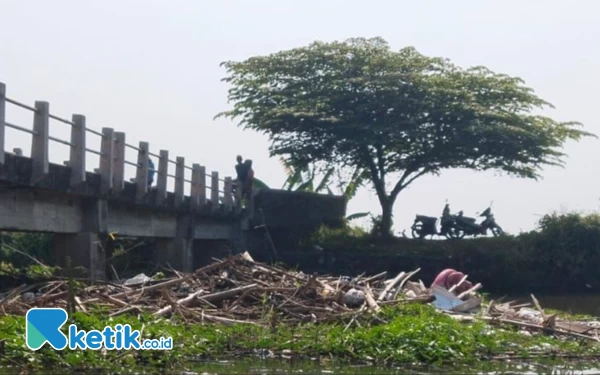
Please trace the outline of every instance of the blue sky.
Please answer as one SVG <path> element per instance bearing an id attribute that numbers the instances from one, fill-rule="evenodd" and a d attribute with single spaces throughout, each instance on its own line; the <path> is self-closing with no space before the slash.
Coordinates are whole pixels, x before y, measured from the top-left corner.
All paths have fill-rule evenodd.
<path id="1" fill-rule="evenodd" d="M 212 120 L 215 114 L 230 107 L 226 101 L 227 87 L 221 80 L 226 73 L 219 63 L 305 45 L 316 40 L 329 41 L 357 37 L 384 37 L 395 50 L 409 45 L 426 54 L 446 57 L 463 66 L 484 65 L 495 71 L 521 77 L 541 96 L 557 107 L 544 113 L 560 120 L 577 120 L 585 124 L 585 129 L 600 135 L 600 125 L 596 114 L 600 99 L 600 25 L 597 21 L 600 3 L 593 1 L 368 1 L 165 1 L 5 1 L 0 1 L 0 80 L 8 85 L 8 96 L 31 103 L 35 100 L 49 100 L 52 113 L 69 117 L 73 113 L 86 114 L 89 126 L 99 129 L 106 125 L 127 133 L 128 142 L 149 141 L 151 150 L 169 149 L 172 157 L 184 155 L 187 163 L 197 162 L 224 175 L 234 175 L 235 154 L 254 159 L 256 176 L 273 186 L 281 186 L 286 176 L 277 159 L 268 158 L 268 140 L 261 135 L 243 131 L 227 119 Z M 439 216 L 447 198 L 455 211 L 462 209 L 471 216 L 493 202 L 497 221 L 510 232 L 533 229 L 541 215 L 556 210 L 592 211 L 600 209 L 599 140 L 589 139 L 579 143 L 569 142 L 563 150 L 569 155 L 565 168 L 547 168 L 539 182 L 498 175 L 458 170 L 422 178 L 401 194 L 394 209 L 396 231 L 409 227 L 416 213 Z M 374 191 L 365 188 L 350 204 L 348 211 L 380 211 Z M 8 130 L 8 148 L 19 147 L 29 154 L 30 137 Z M 31 126 L 31 115 L 12 107 L 7 119 L 25 126 Z M 51 144 L 51 160 L 60 163 L 68 158 L 66 146 Z M 52 121 L 50 134 L 67 139 L 69 127 Z M 99 162 L 90 155 L 88 170 Z M 127 158 L 135 161 L 135 154 L 129 153 Z"/>

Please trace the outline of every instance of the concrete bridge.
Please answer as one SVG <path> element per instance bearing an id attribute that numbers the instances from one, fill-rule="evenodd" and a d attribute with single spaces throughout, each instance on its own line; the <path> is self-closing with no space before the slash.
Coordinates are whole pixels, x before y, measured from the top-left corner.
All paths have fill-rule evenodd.
<path id="1" fill-rule="evenodd" d="M 97 130 L 87 125 L 85 115 L 74 114 L 68 119 L 51 114 L 49 102 L 37 101 L 31 106 L 9 96 L 5 83 L 0 83 L 0 231 L 55 232 L 55 248 L 58 264 L 64 264 L 67 256 L 71 258 L 72 264 L 87 267 L 92 279 L 105 278 L 106 240 L 109 235 L 156 238 L 159 247 L 157 254 L 177 269 L 188 272 L 192 266 L 192 246 L 195 240 L 230 240 L 236 252 L 241 246 L 241 233 L 242 219 L 249 210 L 241 206 L 241 200 L 233 194 L 232 177 L 220 178 L 218 172 L 207 173 L 206 167 L 197 163 L 187 164 L 183 157 L 171 158 L 168 150 L 153 153 L 146 141 L 133 146 L 127 142 L 125 133 L 107 127 Z M 9 148 L 6 141 L 6 133 L 11 131 L 28 133 L 31 137 L 31 153 L 26 157 L 17 147 Z M 69 146 L 69 158 L 62 165 L 50 163 L 49 154 L 56 143 Z M 14 107 L 31 112 L 32 123 L 14 124 L 8 117 Z M 55 126 L 70 126 L 70 139 L 60 139 L 50 135 L 50 129 Z M 158 159 L 158 167 L 155 171 L 155 186 L 148 186 L 149 157 Z M 88 148 L 88 137 L 100 137 L 100 150 Z M 86 162 L 90 153 L 99 156 L 99 166 L 90 166 Z M 135 167 L 135 176 L 125 176 L 126 164 Z M 186 170 L 191 171 L 191 179 L 185 179 Z M 168 191 L 168 185 L 173 185 L 173 191 Z M 183 194 L 189 188 L 190 194 Z"/>

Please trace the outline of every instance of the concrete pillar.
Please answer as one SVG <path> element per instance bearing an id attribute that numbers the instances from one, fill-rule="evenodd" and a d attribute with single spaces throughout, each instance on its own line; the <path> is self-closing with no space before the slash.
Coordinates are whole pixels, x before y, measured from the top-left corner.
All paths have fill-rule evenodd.
<path id="1" fill-rule="evenodd" d="M 76 234 L 54 234 L 54 250 L 57 258 L 57 262 L 62 268 L 67 266 L 66 258 L 70 257 L 72 267 L 84 267 L 87 271 L 87 276 L 93 281 L 98 280 L 102 280 L 106 278 L 106 243 L 104 235 L 107 233 L 107 224 L 108 206 L 106 200 L 88 199 L 90 200 L 83 200 L 81 204 L 84 212 L 82 223 L 83 232 Z"/>
<path id="2" fill-rule="evenodd" d="M 167 179 L 168 175 L 169 153 L 167 150 L 160 150 L 160 157 L 158 165 L 157 180 L 156 188 L 157 188 L 156 200 L 156 204 L 160 205 L 163 204 L 166 199 L 167 195 Z"/>
<path id="3" fill-rule="evenodd" d="M 201 206 L 205 206 L 207 201 L 206 194 L 206 170 L 205 166 L 201 166 L 198 168 L 199 180 L 200 189 L 199 194 L 199 201 L 201 202 Z"/>
<path id="4" fill-rule="evenodd" d="M 73 125 L 71 129 L 71 144 L 73 145 L 70 149 L 70 154 L 69 165 L 71 169 L 70 187 L 73 189 L 79 189 L 82 184 L 86 182 L 86 118 L 82 115 L 74 114 L 72 117 Z"/>
<path id="5" fill-rule="evenodd" d="M 35 104 L 36 111 L 34 114 L 34 118 L 33 129 L 35 133 L 32 137 L 31 157 L 33 161 L 31 180 L 31 184 L 36 184 L 41 180 L 46 177 L 49 172 L 49 164 L 48 149 L 49 135 L 48 131 L 49 121 L 49 102 L 36 101 Z"/>
<path id="6" fill-rule="evenodd" d="M 184 200 L 184 186 L 185 180 L 184 176 L 185 170 L 185 161 L 184 157 L 177 157 L 176 160 L 175 185 L 174 189 L 175 199 L 175 207 L 180 207 Z"/>
<path id="7" fill-rule="evenodd" d="M 232 190 L 233 192 L 232 178 L 230 177 L 226 177 L 225 179 L 224 192 L 224 203 L 225 207 L 228 212 L 233 209 L 233 195 Z"/>
<path id="8" fill-rule="evenodd" d="M 113 186 L 114 164 L 114 129 L 104 127 L 102 131 L 103 136 L 101 142 L 101 150 L 100 163 L 99 167 L 101 176 L 101 190 L 102 194 L 107 194 L 112 190 Z"/>
<path id="9" fill-rule="evenodd" d="M 126 136 L 125 132 L 114 132 L 114 144 L 113 173 L 113 193 L 118 196 L 124 188 L 125 174 L 125 168 Z"/>
<path id="10" fill-rule="evenodd" d="M 190 196 L 190 206 L 191 210 L 196 210 L 205 202 L 201 202 L 200 199 L 201 189 L 203 189 L 203 186 L 201 186 L 201 169 L 200 165 L 195 163 L 192 167 L 192 174 Z"/>
<path id="11" fill-rule="evenodd" d="M 98 234 L 90 232 L 84 232 L 76 234 L 54 234 L 54 248 L 59 266 L 66 268 L 67 264 L 66 259 L 70 256 L 72 268 L 83 267 L 87 270 L 87 276 L 93 281 L 106 279 L 106 260 L 105 245 Z"/>
<path id="12" fill-rule="evenodd" d="M 217 211 L 220 207 L 219 196 L 219 175 L 217 171 L 213 171 L 211 175 L 211 207 L 213 211 Z"/>
<path id="13" fill-rule="evenodd" d="M 148 163 L 149 155 L 149 146 L 148 142 L 139 142 L 139 147 L 136 172 L 136 201 L 142 201 L 145 197 L 148 192 L 148 179 L 149 167 Z"/>
<path id="14" fill-rule="evenodd" d="M 156 241 L 156 257 L 161 264 L 170 264 L 176 270 L 186 272 L 192 272 L 194 263 L 193 254 L 193 219 L 187 215 L 181 215 L 177 220 L 177 232 L 175 238 L 161 238 Z"/>

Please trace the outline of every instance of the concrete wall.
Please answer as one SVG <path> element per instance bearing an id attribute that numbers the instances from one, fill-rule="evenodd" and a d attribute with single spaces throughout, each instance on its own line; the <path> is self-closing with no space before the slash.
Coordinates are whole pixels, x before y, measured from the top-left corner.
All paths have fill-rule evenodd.
<path id="1" fill-rule="evenodd" d="M 277 190 L 259 190 L 255 195 L 253 220 L 244 233 L 245 247 L 254 254 L 267 254 L 282 253 L 297 248 L 298 242 L 322 225 L 334 227 L 342 225 L 345 217 L 346 209 L 346 203 L 344 197 L 338 196 L 301 192 Z M 272 243 L 277 247 L 274 251 Z"/>
<path id="2" fill-rule="evenodd" d="M 256 192 L 254 200 L 254 206 L 255 210 L 254 219 L 255 223 L 263 224 L 263 217 L 265 224 L 274 229 L 281 228 L 314 228 L 324 224 L 334 226 L 342 224 L 346 211 L 346 203 L 344 197 L 340 196 L 270 189 L 261 189 Z"/>

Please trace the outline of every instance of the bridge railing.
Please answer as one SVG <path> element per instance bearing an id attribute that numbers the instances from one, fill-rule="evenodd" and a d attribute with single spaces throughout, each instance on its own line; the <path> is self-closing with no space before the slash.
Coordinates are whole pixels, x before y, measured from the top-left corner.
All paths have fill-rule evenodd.
<path id="1" fill-rule="evenodd" d="M 71 168 L 70 188 L 76 189 L 86 183 L 86 157 L 88 153 L 99 155 L 99 167 L 92 170 L 99 174 L 101 179 L 100 189 L 103 194 L 118 195 L 124 189 L 125 177 L 125 165 L 130 165 L 136 168 L 135 176 L 129 180 L 136 184 L 136 199 L 142 201 L 150 190 L 148 175 L 150 171 L 155 171 L 156 190 L 155 203 L 162 204 L 167 198 L 167 185 L 168 178 L 174 179 L 174 204 L 179 208 L 184 202 L 186 184 L 190 184 L 190 208 L 200 208 L 209 203 L 213 209 L 219 209 L 221 202 L 227 210 L 240 209 L 240 200 L 238 195 L 234 202 L 232 177 L 219 178 L 217 170 L 207 174 L 206 167 L 197 163 L 186 165 L 184 157 L 170 158 L 168 150 L 160 150 L 158 154 L 151 152 L 148 142 L 139 142 L 138 147 L 127 142 L 125 133 L 116 131 L 109 127 L 103 127 L 100 132 L 87 126 L 85 115 L 73 114 L 71 120 L 60 117 L 50 113 L 49 102 L 36 101 L 32 107 L 7 96 L 6 84 L 0 82 L 0 167 L 5 163 L 6 145 L 6 128 L 30 134 L 32 138 L 31 149 L 32 168 L 31 183 L 35 184 L 49 174 L 49 145 L 50 141 L 69 146 L 69 160 L 64 162 Z M 6 110 L 9 104 L 33 112 L 33 128 L 28 128 L 7 121 Z M 50 119 L 72 126 L 70 140 L 60 139 L 49 135 Z M 101 138 L 99 151 L 87 147 L 88 133 Z M 158 158 L 158 169 L 154 169 L 149 166 L 149 156 Z M 127 148 L 137 152 L 136 160 L 132 161 L 127 159 Z M 191 180 L 185 178 L 185 170 L 191 170 Z M 172 163 L 175 168 L 174 175 L 169 167 Z M 19 148 L 12 151 L 19 155 Z M 211 179 L 207 186 L 207 177 Z M 207 187 L 210 193 L 207 197 Z"/>

